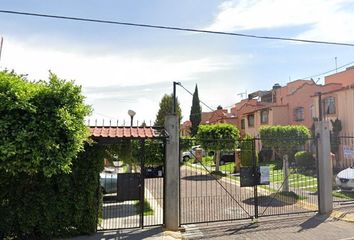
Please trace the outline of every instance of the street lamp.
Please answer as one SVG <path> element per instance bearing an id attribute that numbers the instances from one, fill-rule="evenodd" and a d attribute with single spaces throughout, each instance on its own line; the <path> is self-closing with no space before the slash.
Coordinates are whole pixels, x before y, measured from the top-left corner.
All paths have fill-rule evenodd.
<path id="1" fill-rule="evenodd" d="M 131 118 L 131 128 L 133 125 L 133 119 L 136 114 L 136 112 L 132 110 L 128 110 L 128 114 Z"/>

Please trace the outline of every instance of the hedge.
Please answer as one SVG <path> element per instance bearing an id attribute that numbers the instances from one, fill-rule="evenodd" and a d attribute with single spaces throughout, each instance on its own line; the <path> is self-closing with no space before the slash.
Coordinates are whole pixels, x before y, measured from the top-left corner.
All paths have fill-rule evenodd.
<path id="1" fill-rule="evenodd" d="M 96 230 L 101 205 L 100 200 L 102 197 L 100 192 L 99 173 L 103 168 L 103 163 L 104 149 L 97 145 L 95 146 L 86 146 L 85 151 L 81 153 L 79 157 L 73 160 L 72 171 L 70 174 L 61 174 L 53 176 L 49 178 L 40 173 L 33 175 L 24 174 L 14 176 L 1 170 L 0 187 L 0 239 L 11 236 L 21 239 L 50 239 L 54 237 L 60 237 L 94 233 Z"/>
<path id="2" fill-rule="evenodd" d="M 71 162 L 83 148 L 83 144 L 87 139 L 89 133 L 84 121 L 84 119 L 90 112 L 90 107 L 84 104 L 84 97 L 81 93 L 81 88 L 77 86 L 71 81 L 67 81 L 60 79 L 55 75 L 51 73 L 48 81 L 31 82 L 16 74 L 3 71 L 0 76 L 0 169 L 14 175 L 19 174 L 27 174 L 32 175 L 41 172 L 48 177 L 57 174 L 70 172 L 70 168 Z"/>
<path id="3" fill-rule="evenodd" d="M 32 82 L 12 72 L 4 71 L 0 73 L 0 217 L 0 238 L 27 239 L 47 239 L 69 235 L 95 232 L 98 221 L 98 211 L 100 198 L 99 183 L 99 173 L 102 169 L 104 149 L 98 146 L 87 146 L 84 153 L 84 145 L 88 138 L 89 129 L 85 126 L 84 119 L 90 111 L 90 107 L 84 104 L 84 97 L 81 93 L 81 88 L 72 82 L 60 79 L 55 75 L 51 73 L 48 81 Z"/>

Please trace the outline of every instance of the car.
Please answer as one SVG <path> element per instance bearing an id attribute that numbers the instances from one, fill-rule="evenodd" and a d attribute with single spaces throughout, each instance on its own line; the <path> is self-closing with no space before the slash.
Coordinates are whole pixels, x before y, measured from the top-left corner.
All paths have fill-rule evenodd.
<path id="1" fill-rule="evenodd" d="M 336 185 L 342 190 L 349 191 L 353 191 L 354 189 L 354 165 L 343 170 L 338 173 L 335 179 Z"/>
<path id="2" fill-rule="evenodd" d="M 103 194 L 117 193 L 117 174 L 115 169 L 113 168 L 105 168 L 103 172 L 100 173 L 100 183 Z"/>
<path id="3" fill-rule="evenodd" d="M 146 178 L 152 178 L 163 177 L 164 173 L 164 171 L 163 166 L 147 166 L 149 167 L 145 167 L 145 171 L 144 176 Z"/>
<path id="4" fill-rule="evenodd" d="M 195 158 L 196 153 L 196 149 L 199 148 L 201 148 L 200 145 L 195 145 L 197 146 L 192 146 L 192 148 L 188 151 L 186 151 L 182 153 L 182 157 L 183 161 L 188 161 L 190 159 Z M 202 149 L 202 156 L 205 156 L 205 150 Z"/>
<path id="5" fill-rule="evenodd" d="M 232 152 L 222 152 L 220 158 L 220 165 L 223 165 L 228 162 L 235 162 L 235 153 L 234 151 Z"/>

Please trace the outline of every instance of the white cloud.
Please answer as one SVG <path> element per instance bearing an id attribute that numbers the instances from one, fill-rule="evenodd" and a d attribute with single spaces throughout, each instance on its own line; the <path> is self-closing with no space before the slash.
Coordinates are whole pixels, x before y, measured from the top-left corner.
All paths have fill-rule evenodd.
<path id="1" fill-rule="evenodd" d="M 112 85 L 125 86 L 132 86 L 145 85 L 163 82 L 169 82 L 195 79 L 199 73 L 207 73 L 232 68 L 237 63 L 239 58 L 234 56 L 212 57 L 191 57 L 183 59 L 179 59 L 174 56 L 151 56 L 145 55 L 112 53 L 111 55 L 89 55 L 84 53 L 70 51 L 70 48 L 61 47 L 60 50 L 41 47 L 22 42 L 18 42 L 11 39 L 5 39 L 1 63 L 2 68 L 14 69 L 19 73 L 28 74 L 30 79 L 46 79 L 48 76 L 48 69 L 57 74 L 62 78 L 74 79 L 80 84 L 84 86 L 108 86 Z"/>
<path id="2" fill-rule="evenodd" d="M 354 20 L 354 6 L 352 0 L 261 0 L 242 0 L 238 1 L 226 1 L 219 6 L 219 10 L 212 24 L 206 28 L 209 30 L 224 31 L 237 31 L 259 29 L 267 29 L 285 27 L 301 26 L 306 25 L 307 29 L 296 37 L 303 38 L 326 40 L 347 42 L 354 41 L 354 28 L 352 27 Z"/>

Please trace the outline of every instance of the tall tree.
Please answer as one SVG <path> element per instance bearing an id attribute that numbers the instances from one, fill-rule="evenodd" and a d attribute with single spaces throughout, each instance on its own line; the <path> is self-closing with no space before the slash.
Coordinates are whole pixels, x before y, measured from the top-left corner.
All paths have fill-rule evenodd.
<path id="1" fill-rule="evenodd" d="M 197 140 L 201 145 L 203 149 L 210 150 L 216 150 L 215 161 L 216 164 L 215 169 L 216 172 L 219 172 L 220 159 L 221 151 L 224 150 L 235 150 L 237 146 L 240 135 L 239 131 L 234 125 L 221 123 L 220 124 L 202 125 L 199 127 L 198 132 L 196 136 Z"/>
<path id="2" fill-rule="evenodd" d="M 172 94 L 170 95 L 165 94 L 161 100 L 159 105 L 160 107 L 155 120 L 154 126 L 164 126 L 165 118 L 165 116 L 172 113 L 172 108 L 173 98 Z M 182 117 L 180 105 L 180 104 L 177 98 L 176 105 L 176 111 L 179 118 L 179 122 L 180 122 Z"/>
<path id="3" fill-rule="evenodd" d="M 201 110 L 200 102 L 198 94 L 198 88 L 196 84 L 196 86 L 193 95 L 192 105 L 190 115 L 191 126 L 190 131 L 191 129 L 191 135 L 194 136 L 197 134 L 199 123 L 200 125 L 201 119 L 201 114 L 202 108 Z"/>

